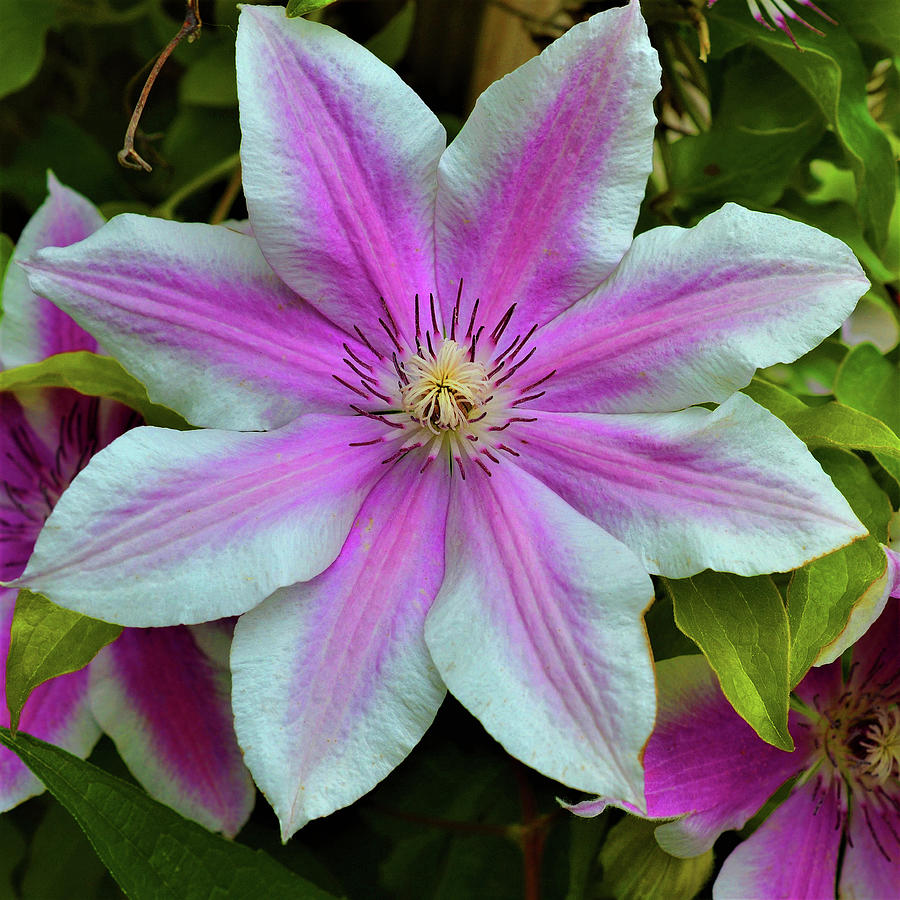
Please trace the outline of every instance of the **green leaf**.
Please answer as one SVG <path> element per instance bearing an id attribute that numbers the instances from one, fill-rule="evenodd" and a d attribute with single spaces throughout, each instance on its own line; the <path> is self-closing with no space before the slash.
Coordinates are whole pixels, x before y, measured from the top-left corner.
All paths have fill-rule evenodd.
<path id="1" fill-rule="evenodd" d="M 22 882 L 22 900 L 72 900 L 72 885 L 78 884 L 78 899 L 96 897 L 104 887 L 103 895 L 119 894 L 105 867 L 93 851 L 85 835 L 64 808 L 54 801 L 48 801 L 46 813 L 35 831 L 30 844 L 28 862 Z"/>
<path id="2" fill-rule="evenodd" d="M 881 420 L 896 433 L 900 435 L 900 370 L 882 355 L 873 345 L 866 343 L 854 347 L 847 355 L 838 371 L 834 387 L 835 396 L 841 403 Z"/>
<path id="3" fill-rule="evenodd" d="M 181 108 L 168 125 L 160 153 L 167 166 L 157 166 L 150 177 L 160 194 L 168 195 L 179 190 L 237 153 L 240 143 L 240 132 L 236 108 L 195 106 Z M 216 201 L 200 194 L 195 203 L 198 217 L 207 218 L 209 206 Z M 183 217 L 190 218 L 191 206 L 179 210 Z M 221 188 L 212 196 L 217 199 Z M 228 178 L 227 172 L 222 178 Z"/>
<path id="4" fill-rule="evenodd" d="M 193 58 L 179 85 L 179 93 L 182 104 L 193 104 L 212 107 L 232 107 L 237 105 L 237 95 L 235 61 L 235 46 L 233 35 L 230 39 L 217 36 L 217 40 L 209 41 L 208 37 L 204 38 L 202 52 Z"/>
<path id="5" fill-rule="evenodd" d="M 191 427 L 182 417 L 166 407 L 151 402 L 143 385 L 131 375 L 114 359 L 85 351 L 54 355 L 38 363 L 28 364 L 0 372 L 0 392 L 46 387 L 60 387 L 71 388 L 85 395 L 105 397 L 121 402 L 141 414 L 147 424 L 184 430 Z"/>
<path id="6" fill-rule="evenodd" d="M 3 283 L 5 278 L 6 271 L 15 248 L 13 241 L 4 233 L 0 233 L 0 316 L 2 316 L 3 307 L 2 296 Z"/>
<path id="7" fill-rule="evenodd" d="M 384 62 L 387 66 L 395 67 L 406 54 L 412 35 L 415 18 L 416 5 L 414 0 L 408 0 L 401 10 L 389 20 L 387 24 L 368 41 L 364 44 L 368 50 Z"/>
<path id="8" fill-rule="evenodd" d="M 840 402 L 881 420 L 900 436 L 900 404 L 897 400 L 900 395 L 900 369 L 890 362 L 871 344 L 865 343 L 854 347 L 846 357 L 837 374 L 834 387 L 834 393 Z M 900 461 L 879 451 L 874 454 L 880 465 L 900 484 Z"/>
<path id="9" fill-rule="evenodd" d="M 379 868 L 381 884 L 391 897 L 403 897 L 416 884 L 415 897 L 452 898 L 486 897 L 512 900 L 523 896 L 521 852 L 505 831 L 521 815 L 513 770 L 501 754 L 483 753 L 478 747 L 453 745 L 445 740 L 439 745 L 432 739 L 408 760 L 376 794 L 377 812 L 368 816 L 378 834 L 391 838 L 391 849 L 384 851 Z M 422 827 L 421 817 L 460 824 L 454 829 Z"/>
<path id="10" fill-rule="evenodd" d="M 8 817 L 0 817 L 0 897 L 7 898 L 16 898 L 18 893 L 14 890 L 13 877 L 14 872 L 25 855 L 26 845 L 23 836 Z"/>
<path id="11" fill-rule="evenodd" d="M 713 872 L 713 853 L 711 849 L 695 857 L 677 858 L 664 851 L 655 840 L 654 832 L 660 823 L 628 815 L 613 826 L 600 852 L 600 859 L 603 869 L 602 894 L 620 900 L 645 900 L 649 898 L 665 898 L 669 900 L 693 900 Z"/>
<path id="12" fill-rule="evenodd" d="M 790 683 L 792 688 L 802 679 L 818 656 L 821 649 L 836 639 L 846 627 L 853 609 L 863 597 L 870 586 L 884 574 L 886 566 L 885 554 L 875 537 L 870 537 L 812 562 L 794 572 L 787 592 L 787 609 L 791 636 Z"/>
<path id="13" fill-rule="evenodd" d="M 817 104 L 840 142 L 857 184 L 860 213 L 867 233 L 871 235 L 876 251 L 885 245 L 897 184 L 895 160 L 889 140 L 868 112 L 866 87 L 868 74 L 858 46 L 845 28 L 830 28 L 826 39 L 798 33 L 797 38 L 805 52 L 798 52 L 782 33 L 761 28 L 752 21 L 741 4 L 719 3 L 707 13 L 711 28 L 713 55 L 742 43 L 751 43 L 765 53 L 797 82 Z"/>
<path id="14" fill-rule="evenodd" d="M 80 670 L 91 661 L 100 649 L 117 638 L 122 630 L 121 626 L 109 624 L 57 606 L 41 594 L 23 589 L 19 591 L 12 620 L 10 644 L 6 665 L 6 698 L 13 730 L 17 728 L 22 709 L 30 694 L 38 685 L 60 675 Z"/>
<path id="15" fill-rule="evenodd" d="M 599 880 L 598 874 L 599 852 L 609 829 L 610 815 L 603 815 L 587 818 L 572 815 L 567 817 L 569 830 L 569 877 L 565 900 L 588 900 L 593 897 L 596 884 Z"/>
<path id="16" fill-rule="evenodd" d="M 788 618 L 780 594 L 769 576 L 746 577 L 707 571 L 688 579 L 674 580 L 663 578 L 662 582 L 673 601 L 675 620 L 679 628 L 699 646 L 717 675 L 724 694 L 735 709 L 756 731 L 762 739 L 784 750 L 792 750 L 794 746 L 787 727 L 789 688 L 788 680 L 790 644 Z"/>
<path id="17" fill-rule="evenodd" d="M 290 18 L 295 17 L 303 16 L 328 6 L 332 4 L 336 0 L 288 0 L 286 10 L 286 16 Z"/>
<path id="18" fill-rule="evenodd" d="M 675 625 L 673 603 L 670 595 L 664 592 L 657 596 L 645 616 L 645 624 L 653 653 L 653 657 L 656 662 L 678 656 L 697 654 L 697 645 Z"/>
<path id="19" fill-rule="evenodd" d="M 54 19 L 59 0 L 0 0 L 0 70 L 0 98 L 5 96 L 27 85 L 37 73 L 43 60 L 45 36 Z"/>
<path id="20" fill-rule="evenodd" d="M 228 841 L 183 818 L 169 808 L 158 803 L 140 789 L 56 747 L 25 734 L 16 735 L 0 727 L 0 742 L 16 753 L 80 825 L 100 858 L 128 897 L 180 900 L 240 900 L 303 898 L 325 900 L 332 896 L 281 866 L 264 853 Z"/>
<path id="21" fill-rule="evenodd" d="M 831 402 L 817 407 L 810 407 L 786 414 L 782 418 L 795 434 L 811 447 L 831 447 L 853 449 L 885 454 L 900 459 L 900 438 L 880 420 L 841 403 Z"/>
<path id="22" fill-rule="evenodd" d="M 860 0 L 829 0 L 828 9 L 837 21 L 859 41 L 874 44 L 889 52 L 885 55 L 896 54 L 900 43 L 900 0 L 877 0 L 877 2 L 860 2 Z"/>
<path id="23" fill-rule="evenodd" d="M 728 57 L 722 81 L 722 96 L 709 131 L 681 138 L 671 146 L 671 188 L 678 196 L 718 201 L 727 200 L 759 207 L 771 206 L 781 196 L 794 168 L 818 142 L 825 128 L 825 121 L 820 111 L 801 87 L 783 78 L 764 54 L 756 50 Z M 779 103 L 770 102 L 774 93 L 779 96 Z"/>
<path id="24" fill-rule="evenodd" d="M 847 347 L 836 339 L 828 338 L 789 365 L 778 363 L 764 369 L 761 373 L 763 378 L 799 396 L 805 396 L 809 405 L 814 405 L 813 398 L 823 398 L 832 392 L 832 385 L 839 366 L 848 351 Z"/>
<path id="25" fill-rule="evenodd" d="M 893 511 L 889 498 L 874 479 L 866 464 L 854 453 L 833 448 L 820 448 L 813 451 L 813 454 L 838 489 L 848 501 L 853 511 L 877 541 L 888 542 L 888 527 Z"/>
<path id="26" fill-rule="evenodd" d="M 783 421 L 786 416 L 800 412 L 808 408 L 803 402 L 788 391 L 758 376 L 754 376 L 750 384 L 741 391 L 756 402 L 767 409 Z"/>
<path id="27" fill-rule="evenodd" d="M 98 204 L 110 199 L 119 199 L 130 195 L 122 168 L 115 162 L 115 150 L 66 116 L 50 113 L 43 117 L 40 132 L 36 134 L 29 133 L 16 147 L 13 159 L 0 167 L 0 188 L 14 195 L 29 209 L 36 209 L 46 198 L 47 169 L 52 169 L 60 181 L 85 195 Z"/>

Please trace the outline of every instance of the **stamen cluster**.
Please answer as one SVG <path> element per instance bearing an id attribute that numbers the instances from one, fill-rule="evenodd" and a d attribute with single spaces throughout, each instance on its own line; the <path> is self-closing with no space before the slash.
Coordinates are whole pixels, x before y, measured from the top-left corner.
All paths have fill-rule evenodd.
<path id="1" fill-rule="evenodd" d="M 363 348 L 354 349 L 346 342 L 344 362 L 358 379 L 355 383 L 334 375 L 338 381 L 366 402 L 350 404 L 354 412 L 385 424 L 385 436 L 364 443 L 400 444 L 383 462 L 389 464 L 416 450 L 424 458 L 420 472 L 441 455 L 465 481 L 467 467 L 478 468 L 490 477 L 492 465 L 499 465 L 502 455 L 519 456 L 513 435 L 501 436 L 513 423 L 537 421 L 535 417 L 519 415 L 520 407 L 544 396 L 546 390 L 534 391 L 551 378 L 555 370 L 536 378 L 531 366 L 537 348 L 530 343 L 537 328 L 536 324 L 502 348 L 500 343 L 513 318 L 517 305 L 512 303 L 490 332 L 478 321 L 480 300 L 475 299 L 464 334 L 459 324 L 462 287 L 460 283 L 448 328 L 441 326 L 433 295 L 429 295 L 429 321 L 423 323 L 418 294 L 414 301 L 414 334 L 410 341 L 396 323 L 385 301 L 381 300 L 384 315 L 377 321 L 389 343 L 371 339 L 356 327 Z"/>
<path id="2" fill-rule="evenodd" d="M 872 816 L 887 817 L 890 811 L 900 807 L 900 687 L 884 681 L 884 659 L 883 654 L 864 672 L 853 665 L 843 693 L 827 704 L 816 698 L 817 719 L 802 724 L 814 730 L 817 757 L 803 779 L 816 777 L 816 795 L 819 806 L 829 792 L 838 800 L 839 820 L 835 826 L 843 828 L 851 815 L 861 815 L 880 853 L 889 860 L 900 851 L 900 835 L 896 835 L 896 846 L 883 847 Z"/>
<path id="3" fill-rule="evenodd" d="M 435 357 L 414 355 L 404 363 L 404 367 L 408 380 L 399 386 L 404 405 L 411 418 L 436 435 L 448 430 L 456 431 L 468 424 L 471 412 L 479 409 L 488 397 L 488 383 L 486 370 L 480 361 L 470 361 L 464 348 L 451 339 L 446 339 Z"/>

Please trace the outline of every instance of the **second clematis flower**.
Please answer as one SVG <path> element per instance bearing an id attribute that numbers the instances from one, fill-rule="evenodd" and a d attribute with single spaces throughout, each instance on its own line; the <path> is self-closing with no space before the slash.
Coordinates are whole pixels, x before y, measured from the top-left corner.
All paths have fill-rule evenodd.
<path id="1" fill-rule="evenodd" d="M 239 614 L 231 656 L 236 729 L 248 766 L 281 819 L 283 835 L 360 797 L 401 761 L 426 731 L 448 687 L 512 754 L 560 782 L 640 806 L 644 800 L 641 756 L 656 714 L 653 672 L 642 616 L 653 594 L 648 571 L 683 577 L 708 567 L 749 574 L 796 567 L 866 533 L 841 495 L 789 429 L 738 391 L 757 367 L 797 358 L 839 326 L 868 284 L 847 246 L 805 225 L 729 206 L 689 230 L 668 226 L 631 239 L 651 162 L 659 67 L 636 2 L 591 18 L 487 91 L 450 147 L 438 120 L 396 74 L 342 34 L 271 7 L 243 7 L 237 47 L 244 185 L 253 237 L 216 227 L 121 215 L 79 246 L 36 253 L 27 265 L 33 288 L 68 310 L 164 402 L 204 430 L 134 429 L 95 457 L 55 507 L 21 583 L 92 616 L 132 625 L 171 625 Z"/>
<path id="2" fill-rule="evenodd" d="M 896 650 L 900 626 L 900 555 L 887 550 L 894 583 L 891 598 L 878 619 L 852 647 L 848 666 L 839 661 L 811 670 L 794 690 L 790 724 L 796 750 L 786 753 L 764 743 L 734 711 L 720 690 L 715 675 L 702 656 L 679 657 L 659 663 L 660 717 L 645 756 L 647 813 L 654 817 L 682 817 L 656 828 L 657 842 L 674 856 L 691 857 L 707 851 L 723 831 L 743 827 L 773 794 L 773 809 L 752 835 L 727 856 L 713 887 L 713 898 L 791 898 L 795 900 L 870 898 L 874 900 L 896 896 L 900 875 L 900 664 Z M 598 811 L 590 801 L 573 808 L 584 815 Z M 786 783 L 791 789 L 782 796 L 775 792 Z"/>
<path id="3" fill-rule="evenodd" d="M 127 629 L 84 670 L 56 678 L 37 687 L 25 704 L 20 728 L 86 757 L 103 729 L 114 741 L 134 776 L 154 797 L 209 828 L 234 836 L 250 814 L 256 795 L 236 742 L 231 718 L 226 623 L 212 623 L 201 630 L 181 626 L 155 629 Z M 0 394 L 0 574 L 8 580 L 21 573 L 44 521 L 77 473 L 97 451 L 140 422 L 140 416 L 120 403 L 80 394 L 68 388 L 34 388 Z M 0 323 L 0 369 L 34 363 L 54 354 L 80 350 L 97 351 L 97 341 L 53 305 L 29 290 L 23 272 L 12 264 L 3 283 L 4 316 Z M 104 219 L 93 204 L 49 175 L 49 197 L 28 223 L 16 249 L 14 260 L 47 246 L 61 246 L 79 241 L 102 226 Z M 12 752 L 0 747 L 0 811 L 8 809 L 44 788 Z M 2 699 L 16 590 L 0 588 L 0 695 Z M 0 698 L 0 724 L 10 724 L 4 701 Z"/>

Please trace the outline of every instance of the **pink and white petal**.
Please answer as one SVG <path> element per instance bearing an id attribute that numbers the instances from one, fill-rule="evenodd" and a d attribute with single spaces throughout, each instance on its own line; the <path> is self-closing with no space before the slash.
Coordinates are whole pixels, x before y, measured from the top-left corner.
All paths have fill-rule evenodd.
<path id="1" fill-rule="evenodd" d="M 779 786 L 807 767 L 812 742 L 799 717 L 792 712 L 791 727 L 797 748 L 792 752 L 782 751 L 761 740 L 750 726 L 737 714 L 720 689 L 718 679 L 704 657 L 700 654 L 669 659 L 657 663 L 658 705 L 657 723 L 644 756 L 647 814 L 653 818 L 684 817 L 656 828 L 657 842 L 671 855 L 691 858 L 707 851 L 723 831 L 741 828 L 758 811 Z"/>
<path id="2" fill-rule="evenodd" d="M 44 247 L 63 247 L 79 242 L 101 227 L 105 221 L 101 214 L 87 199 L 59 182 L 52 173 L 48 173 L 48 197 L 25 226 L 7 269 L 3 285 L 3 314 L 0 325 L 0 369 L 37 362 L 57 353 L 79 350 L 97 350 L 97 341 L 51 302 L 31 292 L 25 272 L 16 264 Z"/>
<path id="3" fill-rule="evenodd" d="M 514 301 L 528 324 L 545 322 L 599 285 L 610 273 L 628 248 L 651 167 L 652 136 L 655 125 L 651 102 L 659 89 L 660 69 L 636 0 L 624 8 L 601 13 L 574 27 L 541 54 L 491 86 L 482 94 L 465 126 L 440 159 L 436 221 L 438 286 L 446 294 L 463 278 L 467 295 L 480 297 L 483 314 L 494 320 Z"/>
<path id="4" fill-rule="evenodd" d="M 517 423 L 516 435 L 524 440 L 519 463 L 575 507 L 633 550 L 651 572 L 677 578 L 689 576 L 707 568 L 747 575 L 790 570 L 867 534 L 847 503 L 801 441 L 783 423 L 743 394 L 734 394 L 713 412 L 697 407 L 673 413 L 621 415 L 537 413 L 537 421 Z"/>
<path id="5" fill-rule="evenodd" d="M 32 288 L 73 315 L 148 388 L 151 399 L 175 409 L 199 426 L 254 430 L 279 427 L 305 411 L 333 411 L 346 405 L 346 390 L 332 378 L 346 337 L 285 286 L 269 267 L 253 238 L 219 226 L 175 222 L 133 215 L 120 215 L 78 247 L 40 251 L 26 263 Z"/>
<path id="6" fill-rule="evenodd" d="M 835 790 L 821 790 L 816 779 L 812 779 L 794 790 L 786 800 L 768 817 L 751 837 L 740 844 L 726 859 L 713 887 L 713 900 L 745 900 L 750 897 L 766 900 L 780 898 L 795 900 L 818 900 L 835 897 L 838 855 L 842 836 L 840 798 Z"/>
<path id="7" fill-rule="evenodd" d="M 118 402 L 82 395 L 71 389 L 37 388 L 14 392 L 0 392 L 0 457 L 3 461 L 0 497 L 0 579 L 8 581 L 18 577 L 24 570 L 42 526 L 58 497 L 93 454 L 139 421 L 138 415 Z"/>
<path id="8" fill-rule="evenodd" d="M 40 685 L 32 692 L 23 709 L 19 724 L 20 730 L 61 747 L 83 758 L 87 757 L 100 735 L 100 731 L 89 710 L 86 669 L 61 676 Z M 42 793 L 45 787 L 28 769 L 13 752 L 0 746 L 0 813 L 10 809 L 32 796 Z M 16 590 L 0 588 L 0 698 L 5 698 L 6 664 L 10 641 L 10 631 L 16 596 Z M 10 723 L 9 713 L 5 702 L 0 699 L 0 725 L 8 727 Z"/>
<path id="9" fill-rule="evenodd" d="M 844 691 L 844 680 L 842 674 L 842 667 L 838 661 L 829 665 L 811 668 L 799 683 L 793 689 L 793 694 L 811 711 L 817 711 L 832 705 L 838 705 L 838 699 Z M 818 717 L 818 713 L 810 713 Z"/>
<path id="10" fill-rule="evenodd" d="M 255 780 L 279 816 L 284 841 L 310 820 L 350 804 L 372 788 L 409 754 L 431 723 L 446 691 L 424 643 L 424 620 L 442 580 L 448 478 L 436 466 L 419 476 L 420 460 L 404 460 L 389 471 L 368 496 L 336 562 L 316 579 L 281 590 L 238 621 L 232 652 L 235 722 L 240 743 Z"/>
<path id="11" fill-rule="evenodd" d="M 756 368 L 795 360 L 840 326 L 869 284 L 850 249 L 839 240 L 799 222 L 727 204 L 691 229 L 660 227 L 638 236 L 611 279 L 539 333 L 541 353 L 559 363 L 544 405 L 551 409 L 596 412 L 662 412 L 706 401 L 720 402 L 749 382 Z"/>
<path id="12" fill-rule="evenodd" d="M 604 813 L 609 806 L 609 802 L 606 798 L 598 797 L 572 804 L 568 804 L 560 801 L 562 806 L 570 812 L 582 818 L 592 818 Z"/>
<path id="13" fill-rule="evenodd" d="M 243 183 L 254 234 L 276 273 L 313 305 L 349 333 L 355 324 L 370 332 L 379 330 L 377 318 L 385 315 L 378 298 L 383 296 L 400 330 L 410 327 L 413 294 L 434 290 L 433 222 L 437 163 L 446 143 L 445 131 L 431 111 L 396 74 L 365 49 L 335 30 L 300 18 L 286 19 L 282 9 L 246 5 L 241 11 L 236 58 L 242 134 Z"/>
<path id="14" fill-rule="evenodd" d="M 889 546 L 885 546 L 884 548 L 887 559 L 889 576 L 893 578 L 890 590 L 890 596 L 900 598 L 900 551 Z M 898 514 L 896 512 L 893 518 L 897 518 Z"/>
<path id="15" fill-rule="evenodd" d="M 46 481 L 54 480 L 55 466 L 55 450 L 45 438 L 46 432 L 38 425 L 37 430 L 29 419 L 28 410 L 12 392 L 0 392 L 0 457 L 3 461 L 0 488 L 0 579 L 7 581 L 14 579 L 24 570 L 38 534 L 55 498 L 49 493 Z M 43 399 L 45 392 L 29 392 Z M 54 424 L 51 416 L 50 425 Z"/>
<path id="16" fill-rule="evenodd" d="M 851 809 L 845 852 L 841 867 L 838 897 L 842 900 L 869 900 L 873 898 L 888 898 L 896 896 L 900 882 L 900 815 L 896 787 L 892 805 L 883 798 L 876 800 L 874 794 L 858 803 L 854 803 Z"/>
<path id="17" fill-rule="evenodd" d="M 314 577 L 334 561 L 368 490 L 382 471 L 383 445 L 348 446 L 348 442 L 378 439 L 383 431 L 381 424 L 354 417 L 309 415 L 273 433 L 239 433 L 210 430 L 182 432 L 146 427 L 134 429 L 95 456 L 62 496 L 39 536 L 30 564 L 17 584 L 42 592 L 60 605 L 105 620 L 139 627 L 195 623 L 246 612 L 281 586 Z"/>
<path id="18" fill-rule="evenodd" d="M 92 711 L 103 731 L 112 738 L 129 770 L 154 798 L 208 828 L 234 837 L 249 816 L 255 802 L 255 789 L 235 738 L 230 699 L 230 678 L 227 667 L 216 666 L 200 649 L 186 626 L 167 628 L 126 628 L 117 640 L 102 650 L 90 665 L 90 699 Z"/>
<path id="19" fill-rule="evenodd" d="M 900 636 L 900 598 L 892 598 L 886 604 L 883 612 L 853 647 L 852 658 L 855 666 L 849 683 L 859 692 L 871 690 L 873 684 L 883 688 L 900 683 L 900 655 L 896 651 L 898 634 Z"/>
<path id="20" fill-rule="evenodd" d="M 640 761 L 654 722 L 655 696 L 652 664 L 642 614 L 653 594 L 650 580 L 632 553 L 514 464 L 494 468 L 490 480 L 476 470 L 464 481 L 454 479 L 447 528 L 446 576 L 426 623 L 426 642 L 446 686 L 511 754 L 542 773 L 571 787 L 643 807 L 643 775 Z"/>

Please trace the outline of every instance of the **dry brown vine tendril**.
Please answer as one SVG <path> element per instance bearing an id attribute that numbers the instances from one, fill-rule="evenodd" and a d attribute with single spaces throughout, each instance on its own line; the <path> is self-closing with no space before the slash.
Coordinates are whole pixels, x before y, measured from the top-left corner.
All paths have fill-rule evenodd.
<path id="1" fill-rule="evenodd" d="M 152 166 L 143 159 L 134 148 L 134 137 L 150 92 L 160 71 L 170 55 L 185 37 L 190 43 L 199 38 L 202 24 L 198 6 L 200 0 L 186 0 L 186 11 L 184 20 L 179 30 L 158 56 L 147 78 L 137 102 L 126 132 L 122 148 L 116 156 L 122 166 L 137 170 L 152 171 Z"/>

